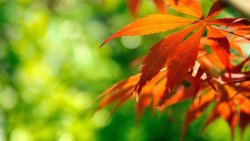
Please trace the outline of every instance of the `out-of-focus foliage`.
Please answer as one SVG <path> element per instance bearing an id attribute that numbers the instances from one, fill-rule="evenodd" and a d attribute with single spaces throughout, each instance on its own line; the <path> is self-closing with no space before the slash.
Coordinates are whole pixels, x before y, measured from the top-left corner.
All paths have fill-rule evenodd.
<path id="1" fill-rule="evenodd" d="M 124 1 L 114 0 L 0 0 L 0 117 L 0 141 L 102 141 L 117 140 L 121 141 L 134 140 L 138 141 L 155 140 L 163 140 L 178 141 L 183 122 L 184 112 L 187 108 L 188 102 L 171 107 L 167 111 L 167 119 L 166 114 L 160 115 L 151 115 L 149 110 L 138 125 L 134 120 L 134 112 L 129 104 L 125 106 L 113 115 L 112 119 L 107 121 L 109 115 L 108 110 L 101 110 L 93 115 L 93 101 L 95 97 L 115 82 L 132 74 L 136 69 L 128 67 L 132 60 L 144 53 L 156 40 L 159 40 L 157 36 L 140 38 L 140 37 L 133 38 L 127 37 L 114 41 L 104 48 L 100 50 L 98 47 L 105 38 L 122 26 L 128 23 L 131 18 Z M 207 115 L 205 113 L 201 118 L 192 124 L 187 134 L 186 140 L 205 140 L 209 141 L 230 140 L 230 130 L 227 124 L 222 120 L 217 121 L 213 124 L 201 135 L 200 130 L 204 122 L 203 117 Z M 156 12 L 152 7 L 152 3 L 144 0 L 138 16 Z M 237 134 L 236 139 L 241 139 L 248 140 L 250 137 L 249 129 L 247 129 L 244 138 Z"/>
<path id="2" fill-rule="evenodd" d="M 104 18 L 99 10 L 94 8 L 100 6 L 101 3 L 72 0 L 19 0 L 13 1 L 5 0 L 0 0 L 0 44 L 1 48 L 0 57 L 0 126 L 0 140 L 23 141 L 49 141 L 56 140 L 60 141 L 87 140 L 96 140 L 96 130 L 101 127 L 105 126 L 107 123 L 104 117 L 107 117 L 107 111 L 102 111 L 90 117 L 90 107 L 94 97 L 112 82 L 120 77 L 121 69 L 110 57 L 111 49 L 103 49 L 102 51 L 98 48 L 99 42 L 103 35 L 109 33 L 105 30 L 104 23 L 99 22 Z"/>

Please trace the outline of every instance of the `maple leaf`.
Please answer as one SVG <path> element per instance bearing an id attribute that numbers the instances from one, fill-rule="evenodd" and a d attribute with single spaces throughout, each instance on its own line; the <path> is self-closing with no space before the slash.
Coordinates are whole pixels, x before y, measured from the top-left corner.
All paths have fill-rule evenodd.
<path id="1" fill-rule="evenodd" d="M 119 31 L 107 39 L 101 46 L 102 46 L 113 39 L 116 38 L 123 36 L 130 36 L 145 35 L 150 34 L 167 31 L 183 26 L 190 24 L 195 21 L 193 21 L 188 19 L 175 16 L 171 15 L 159 14 L 155 14 L 157 15 L 151 15 L 147 17 L 139 19 L 123 28 Z"/>
<path id="2" fill-rule="evenodd" d="M 208 40 L 210 45 L 212 49 L 219 58 L 224 65 L 225 65 L 227 69 L 231 69 L 231 65 L 229 57 L 230 55 L 230 50 L 229 52 L 230 46 L 229 42 L 227 38 L 227 37 L 222 34 L 219 30 L 213 27 L 209 26 L 207 27 L 208 33 Z"/>
<path id="3" fill-rule="evenodd" d="M 181 26 L 188 25 L 199 25 L 197 28 L 201 27 L 202 29 L 206 27 L 208 31 L 208 38 L 211 44 L 212 48 L 225 66 L 229 69 L 231 68 L 229 57 L 229 42 L 226 36 L 221 33 L 220 29 L 215 26 L 211 24 L 215 20 L 210 20 L 214 17 L 223 9 L 223 5 L 220 1 L 216 1 L 213 5 L 207 17 L 203 19 L 203 15 L 198 1 L 194 1 L 180 0 L 179 1 L 167 0 L 168 3 L 176 10 L 192 16 L 199 17 L 199 19 L 195 20 L 191 20 L 170 15 L 163 15 L 159 14 L 140 19 L 134 22 L 123 28 L 119 31 L 107 39 L 103 44 L 103 45 L 113 39 L 122 36 L 131 36 L 151 34 L 170 30 Z M 193 36 L 192 38 L 188 39 L 182 43 L 180 43 L 181 38 L 178 40 L 174 40 L 168 44 L 163 41 L 155 45 L 151 50 L 161 50 L 161 44 L 165 49 L 163 50 L 168 50 L 170 47 L 172 56 L 170 57 L 165 56 L 161 57 L 157 57 L 155 62 L 159 62 L 160 65 L 154 65 L 158 67 L 155 67 L 147 64 L 152 64 L 152 56 L 153 52 L 147 56 L 144 62 L 144 66 L 142 72 L 141 78 L 135 88 L 139 94 L 142 87 L 162 69 L 166 63 L 168 70 L 169 73 L 166 78 L 171 80 L 167 82 L 166 90 L 166 94 L 170 93 L 171 90 L 184 78 L 188 71 L 192 66 L 197 59 L 197 55 L 199 43 L 201 36 L 197 37 Z M 183 67 L 180 68 L 181 72 L 175 71 L 175 67 L 170 67 L 177 62 L 181 64 L 184 63 Z M 184 52 L 185 56 L 193 58 L 189 60 L 185 60 L 179 56 L 183 56 L 182 52 Z M 172 81 L 171 76 L 179 76 L 175 79 L 178 81 Z M 197 43 L 193 45 L 197 47 L 189 47 L 190 43 Z M 176 46 L 175 49 L 171 48 L 171 45 Z M 167 63 L 163 62 L 168 58 L 172 58 L 165 61 Z M 199 35 L 203 35 L 201 31 Z M 171 36 L 165 39 L 168 40 Z M 178 44 L 182 44 L 180 47 Z M 191 48 L 196 48 L 192 50 Z M 186 54 L 184 50 L 186 50 Z M 186 63 L 182 62 L 186 61 Z M 146 66 L 150 66 L 150 68 Z M 177 49 L 180 48 L 184 49 Z"/>
<path id="4" fill-rule="evenodd" d="M 186 131 L 186 129 L 191 122 L 197 118 L 202 115 L 203 111 L 208 107 L 210 103 L 215 102 L 217 103 L 209 116 L 207 121 L 206 122 L 205 127 L 206 127 L 212 122 L 221 117 L 225 119 L 227 121 L 231 128 L 232 135 L 234 136 L 234 130 L 238 122 L 240 122 L 240 126 L 243 131 L 246 127 L 246 124 L 249 124 L 249 122 L 246 122 L 239 119 L 242 114 L 246 117 L 250 117 L 250 112 L 248 107 L 250 106 L 250 99 L 243 95 L 239 95 L 235 96 L 236 93 L 237 95 L 237 91 L 232 87 L 225 85 L 224 86 L 220 85 L 220 95 L 215 95 L 211 89 L 206 93 L 198 99 L 194 101 L 187 113 L 185 124 L 183 130 L 183 135 Z M 239 107 L 239 111 L 238 112 L 237 107 Z"/>
<path id="5" fill-rule="evenodd" d="M 186 119 L 183 130 L 183 135 L 184 135 L 188 126 L 191 122 L 197 118 L 202 115 L 203 111 L 208 107 L 211 102 L 217 102 L 204 127 L 206 127 L 213 121 L 221 117 L 227 121 L 231 128 L 232 135 L 234 136 L 234 130 L 238 122 L 240 122 L 240 126 L 243 131 L 250 122 L 250 121 L 244 118 L 250 117 L 250 112 L 248 107 L 250 106 L 249 90 L 250 86 L 250 72 L 242 72 L 243 67 L 250 59 L 248 58 L 238 65 L 232 68 L 232 80 L 229 79 L 229 75 L 227 73 L 217 78 L 213 78 L 214 83 L 219 89 L 219 94 L 215 94 L 213 90 L 209 87 L 208 87 L 202 91 L 206 93 L 204 93 L 197 99 L 195 100 L 186 114 Z M 233 82 L 238 84 L 236 85 L 228 85 Z M 242 114 L 244 119 L 240 120 Z M 237 111 L 237 107 L 239 107 L 239 111 Z"/>
<path id="6" fill-rule="evenodd" d="M 109 89 L 101 95 L 102 99 L 98 108 L 102 108 L 113 103 L 117 103 L 112 112 L 112 113 L 128 100 L 135 98 L 137 102 L 136 108 L 137 116 L 140 117 L 145 109 L 152 105 L 153 112 L 157 109 L 161 111 L 172 105 L 188 99 L 193 99 L 194 101 L 187 113 L 186 120 L 183 130 L 183 135 L 189 124 L 201 115 L 204 109 L 206 109 L 211 102 L 216 101 L 217 105 L 208 119 L 206 126 L 219 117 L 223 117 L 231 126 L 232 134 L 238 120 L 242 118 L 240 125 L 243 130 L 249 122 L 246 118 L 250 116 L 250 112 L 245 108 L 248 106 L 250 94 L 249 90 L 250 84 L 249 80 L 250 72 L 243 71 L 243 67 L 249 62 L 250 58 L 246 58 L 237 66 L 232 66 L 231 59 L 239 60 L 239 56 L 230 54 L 230 46 L 242 53 L 240 59 L 245 57 L 238 43 L 246 42 L 249 43 L 249 27 L 250 23 L 248 19 L 228 18 L 214 19 L 226 6 L 222 1 L 218 0 L 214 2 L 207 16 L 203 15 L 199 1 L 195 0 L 165 0 L 173 9 L 179 12 L 193 17 L 185 18 L 176 16 L 169 14 L 158 14 L 152 15 L 136 20 L 123 28 L 108 38 L 101 46 L 116 38 L 123 36 L 138 36 L 164 32 L 179 28 L 179 31 L 173 33 L 154 45 L 144 59 L 141 73 L 126 80 L 118 83 Z M 239 116 L 235 107 L 236 105 L 240 106 L 243 117 Z M 183 81 L 188 81 L 192 87 L 185 87 Z M 208 53 L 206 49 L 207 44 L 211 49 L 213 53 Z M 239 98 L 244 104 L 235 104 Z M 226 111 L 220 111 L 221 107 L 226 107 Z M 207 31 L 207 35 L 202 37 L 205 30 Z M 235 102 L 234 97 L 238 97 Z M 238 85 L 229 85 L 234 83 Z M 213 69 L 217 71 L 212 72 Z"/>
<path id="7" fill-rule="evenodd" d="M 140 93 L 141 90 L 144 85 L 149 81 L 165 66 L 166 62 L 171 56 L 174 50 L 176 50 L 176 46 L 178 46 L 188 34 L 189 33 L 193 30 L 194 30 L 195 26 L 191 26 L 181 31 L 175 33 L 167 37 L 155 45 L 150 49 L 150 53 L 148 54 L 144 60 L 142 70 L 142 74 L 139 81 L 137 85 L 138 87 L 138 92 Z"/>

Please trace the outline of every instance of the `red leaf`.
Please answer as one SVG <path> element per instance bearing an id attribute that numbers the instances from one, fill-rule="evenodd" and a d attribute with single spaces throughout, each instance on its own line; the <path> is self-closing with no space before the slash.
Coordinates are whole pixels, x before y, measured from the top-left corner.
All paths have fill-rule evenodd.
<path id="1" fill-rule="evenodd" d="M 230 56 L 230 52 L 229 51 L 230 47 L 228 39 L 217 29 L 213 27 L 209 26 L 207 26 L 208 35 L 208 40 L 212 49 L 221 61 L 226 67 L 227 69 L 231 69 L 231 65 L 229 57 Z"/>
<path id="2" fill-rule="evenodd" d="M 173 96 L 166 100 L 164 104 L 163 103 L 159 110 L 162 111 L 168 107 L 172 105 L 188 99 L 194 98 L 197 94 L 200 88 L 200 86 L 202 83 L 200 77 L 201 76 L 193 77 L 191 75 L 186 78 L 186 79 L 190 85 L 189 87 L 181 86 L 177 88 L 177 91 Z"/>
<path id="3" fill-rule="evenodd" d="M 143 63 L 144 64 L 142 68 L 142 74 L 136 88 L 138 93 L 140 93 L 141 90 L 146 83 L 152 79 L 155 75 L 159 73 L 159 71 L 163 68 L 165 64 L 167 59 L 171 56 L 171 51 L 176 49 L 177 47 L 183 40 L 197 25 L 196 23 L 196 25 L 192 26 L 180 31 L 173 34 L 167 37 L 155 45 L 151 48 L 149 53 L 146 57 Z"/>
<path id="4" fill-rule="evenodd" d="M 164 13 L 168 12 L 166 10 L 166 4 L 164 0 L 153 0 L 153 1 L 155 4 L 160 13 L 164 14 Z"/>
<path id="5" fill-rule="evenodd" d="M 130 10 L 132 15 L 135 17 L 137 13 L 139 6 L 141 2 L 141 0 L 129 0 L 127 1 L 128 5 L 128 6 Z"/>
<path id="6" fill-rule="evenodd" d="M 250 113 L 248 113 L 242 112 L 240 115 L 240 126 L 243 133 L 244 131 L 249 124 L 250 122 Z"/>
<path id="7" fill-rule="evenodd" d="M 228 6 L 221 0 L 215 0 L 217 1 L 213 3 L 212 7 L 211 7 L 208 15 L 206 19 L 208 19 L 208 20 L 214 17 L 219 14 L 223 9 L 224 11 L 225 6 L 226 7 Z"/>
<path id="8" fill-rule="evenodd" d="M 240 27 L 245 26 L 250 24 L 250 23 L 249 19 L 239 18 L 220 18 L 222 19 L 217 19 L 209 21 L 209 24 L 216 24 L 228 27 L 235 27 L 233 28 L 237 27 Z"/>
<path id="9" fill-rule="evenodd" d="M 201 37 L 204 29 L 204 27 L 202 27 L 197 31 L 190 37 L 185 41 L 178 47 L 170 52 L 172 55 L 167 62 L 167 69 L 168 67 L 167 78 L 166 89 L 164 93 L 164 98 L 162 98 L 162 100 L 161 104 L 164 102 L 168 95 L 173 89 L 177 84 L 178 84 L 184 79 L 188 72 L 194 65 L 198 55 L 198 51 Z"/>

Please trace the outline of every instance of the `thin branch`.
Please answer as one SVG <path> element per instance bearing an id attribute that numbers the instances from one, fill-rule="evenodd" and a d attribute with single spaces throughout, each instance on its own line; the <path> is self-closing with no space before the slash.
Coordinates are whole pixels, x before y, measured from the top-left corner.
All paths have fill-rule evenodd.
<path id="1" fill-rule="evenodd" d="M 250 4 L 249 0 L 223 0 L 226 2 L 235 9 L 241 14 L 246 17 L 250 17 Z"/>

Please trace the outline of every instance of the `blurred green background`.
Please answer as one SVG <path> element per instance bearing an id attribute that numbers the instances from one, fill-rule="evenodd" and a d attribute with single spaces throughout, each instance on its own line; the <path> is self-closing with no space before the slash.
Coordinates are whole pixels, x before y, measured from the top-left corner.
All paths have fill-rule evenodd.
<path id="1" fill-rule="evenodd" d="M 142 37 L 125 37 L 112 41 L 100 50 L 99 45 L 109 36 L 123 26 L 133 20 L 124 0 L 0 0 L 0 118 L 0 141 L 164 141 L 179 141 L 185 113 L 190 101 L 175 105 L 162 114 L 152 114 L 148 110 L 139 122 L 135 121 L 134 100 L 120 108 L 108 121 L 111 108 L 101 110 L 93 114 L 94 109 L 98 103 L 93 103 L 94 99 L 106 89 L 116 82 L 138 72 L 140 68 L 131 66 L 132 61 L 146 53 L 149 47 L 159 40 L 164 34 L 153 35 Z M 231 136 L 229 127 L 224 120 L 219 120 L 212 124 L 202 133 L 201 131 L 209 110 L 189 127 L 185 140 L 190 141 L 230 141 Z M 144 0 L 138 17 L 157 12 L 151 1 Z M 235 140 L 250 140 L 249 127 L 243 137 L 237 128 Z M 204 11 L 208 11 L 211 0 L 202 0 Z M 223 15 L 229 17 L 239 14 L 230 11 Z"/>

